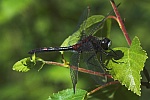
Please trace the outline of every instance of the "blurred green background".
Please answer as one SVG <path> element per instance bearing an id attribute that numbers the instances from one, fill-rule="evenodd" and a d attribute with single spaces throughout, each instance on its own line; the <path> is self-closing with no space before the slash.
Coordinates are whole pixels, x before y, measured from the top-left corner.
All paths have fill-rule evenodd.
<path id="1" fill-rule="evenodd" d="M 67 0 L 0 0 L 0 54 L 1 52 L 0 60 L 0 100 L 4 100 L 8 99 L 15 100 L 41 100 L 46 99 L 55 92 L 68 88 L 72 88 L 71 81 L 68 68 L 62 68 L 58 66 L 54 66 L 46 65 L 42 70 L 38 72 L 36 68 L 31 70 L 26 73 L 17 72 L 12 70 L 12 65 L 20 59 L 31 56 L 26 53 L 32 49 L 42 47 L 56 46 L 60 46 L 64 39 L 71 35 L 76 27 L 79 18 L 86 6 L 90 6 L 92 14 L 100 14 L 105 15 L 112 9 L 109 0 L 71 0 L 73 1 Z M 119 9 L 122 18 L 125 18 L 125 25 L 130 36 L 132 40 L 134 36 L 138 36 L 140 39 L 142 47 L 146 50 L 149 57 L 150 51 L 150 41 L 149 37 L 150 25 L 149 27 L 150 19 L 150 0 L 134 0 L 130 1 L 124 0 L 115 0 L 117 4 L 121 2 Z M 127 46 L 125 39 L 117 23 L 114 20 L 112 24 L 111 36 L 110 36 L 113 43 L 112 48 L 120 46 Z M 91 84 L 87 78 L 85 74 L 79 73 L 79 81 L 77 87 L 88 90 L 88 89 L 93 88 Z M 46 60 L 61 62 L 61 58 L 60 53 L 56 52 L 51 53 L 47 53 L 37 55 Z M 142 96 L 138 99 L 142 100 L 146 100 L 150 93 L 150 89 L 148 90 L 142 87 Z M 148 59 L 146 63 L 146 68 L 150 71 L 150 64 Z M 66 56 L 66 59 L 69 59 L 69 56 Z"/>

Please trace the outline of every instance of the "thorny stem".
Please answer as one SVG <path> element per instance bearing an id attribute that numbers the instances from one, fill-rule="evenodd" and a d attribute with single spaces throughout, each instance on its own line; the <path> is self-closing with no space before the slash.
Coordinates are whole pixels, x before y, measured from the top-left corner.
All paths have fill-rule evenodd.
<path id="1" fill-rule="evenodd" d="M 117 21 L 124 35 L 129 46 L 131 45 L 131 40 L 128 34 L 123 22 L 119 13 L 116 5 L 114 1 L 115 0 L 110 0 L 110 2 L 112 6 L 112 7 L 114 10 L 116 17 L 117 18 L 113 17 L 113 19 L 115 19 Z"/>

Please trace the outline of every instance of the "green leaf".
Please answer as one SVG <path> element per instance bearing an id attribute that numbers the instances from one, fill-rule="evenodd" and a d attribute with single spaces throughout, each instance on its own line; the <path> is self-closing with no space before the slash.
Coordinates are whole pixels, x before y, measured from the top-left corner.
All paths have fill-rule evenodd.
<path id="1" fill-rule="evenodd" d="M 94 15 L 90 17 L 86 20 L 84 21 L 83 22 L 80 26 L 81 27 L 70 36 L 66 39 L 65 40 L 62 44 L 61 47 L 65 47 L 76 44 L 80 39 L 80 38 L 82 35 L 82 31 L 85 30 L 91 26 L 97 23 L 102 21 L 104 17 L 103 15 Z M 61 53 L 63 54 L 62 50 Z M 101 28 L 100 26 L 99 29 Z M 92 34 L 94 34 L 93 32 Z"/>
<path id="2" fill-rule="evenodd" d="M 131 45 L 130 48 L 122 47 L 116 48 L 112 50 L 121 50 L 124 54 L 124 55 L 121 59 L 117 60 L 110 60 L 108 64 L 108 68 L 112 70 L 109 70 L 109 73 L 113 76 L 114 80 L 116 80 L 120 81 L 121 84 L 126 86 L 128 89 L 129 90 L 130 90 L 140 96 L 141 94 L 141 90 L 140 92 L 141 88 L 140 89 L 141 82 L 141 78 L 142 78 L 140 74 L 141 71 L 143 70 L 144 64 L 147 58 L 148 58 L 147 55 L 146 51 L 144 51 L 140 45 L 140 41 L 139 41 L 138 37 L 135 37 L 133 40 Z"/>
<path id="3" fill-rule="evenodd" d="M 74 95 L 73 89 L 68 89 L 61 91 L 57 93 L 54 93 L 50 98 L 49 96 L 48 100 L 84 100 L 85 97 L 87 93 L 87 91 L 79 89 L 76 89 L 76 93 Z"/>
<path id="4" fill-rule="evenodd" d="M 29 69 L 27 65 L 29 64 L 27 62 L 31 61 L 30 57 L 26 58 L 25 58 L 15 63 L 13 67 L 13 70 L 21 72 L 26 72 L 30 70 L 30 67 Z"/>
<path id="5" fill-rule="evenodd" d="M 35 56 L 35 54 L 33 54 L 32 57 L 32 59 L 29 57 L 22 59 L 14 64 L 12 69 L 16 71 L 22 72 L 26 72 L 30 70 L 31 68 L 35 66 L 37 62 L 42 62 L 41 66 L 38 71 L 42 69 L 45 63 L 43 59 L 40 58 Z"/>

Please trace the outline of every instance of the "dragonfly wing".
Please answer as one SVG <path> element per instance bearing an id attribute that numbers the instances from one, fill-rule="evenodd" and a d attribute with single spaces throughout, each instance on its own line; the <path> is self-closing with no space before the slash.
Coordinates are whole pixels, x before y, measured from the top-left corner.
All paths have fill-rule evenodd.
<path id="1" fill-rule="evenodd" d="M 94 24 L 89 28 L 88 29 L 86 34 L 89 35 L 93 35 L 99 30 L 103 28 L 103 25 L 106 20 L 107 20 L 108 16 L 110 16 L 113 12 L 113 10 L 112 10 L 105 16 L 99 16 L 99 20 L 100 19 L 102 20 L 100 21 L 99 22 Z M 93 21 L 97 21 L 95 19 L 96 17 L 93 19 Z M 118 4 L 118 6 L 119 6 L 119 5 Z M 91 21 L 92 21 L 92 20 L 91 20 Z"/>
<path id="2" fill-rule="evenodd" d="M 74 92 L 75 93 L 76 86 L 78 78 L 78 70 L 80 58 L 80 53 L 76 52 L 72 55 L 70 63 L 70 73 L 73 86 Z"/>
<path id="3" fill-rule="evenodd" d="M 91 70 L 95 72 L 100 72 L 98 73 L 104 74 L 105 72 L 103 64 L 98 60 L 97 55 L 95 51 L 91 42 L 89 42 L 85 45 L 87 46 L 83 46 L 87 48 L 87 50 L 86 48 L 87 52 L 86 51 L 81 54 L 83 54 L 84 63 L 85 61 L 86 65 L 86 66 L 88 70 Z M 102 76 L 102 77 L 94 75 L 91 75 L 92 77 L 97 83 L 102 85 L 102 84 L 106 83 L 107 77 Z"/>
<path id="4" fill-rule="evenodd" d="M 79 29 L 81 28 L 83 31 L 86 25 L 86 21 L 89 16 L 90 12 L 90 8 L 88 7 L 86 7 L 81 16 L 80 17 L 80 18 L 74 32 L 75 32 Z"/>
<path id="5" fill-rule="evenodd" d="M 82 36 L 86 34 L 83 33 L 85 33 L 86 27 L 86 21 L 89 16 L 90 10 L 88 6 L 84 11 L 82 15 L 81 16 L 76 28 L 75 29 L 72 35 L 71 35 L 66 39 L 65 40 L 61 45 L 61 47 L 65 47 L 70 46 L 75 44 L 82 39 Z M 61 53 L 63 54 L 62 50 Z"/>

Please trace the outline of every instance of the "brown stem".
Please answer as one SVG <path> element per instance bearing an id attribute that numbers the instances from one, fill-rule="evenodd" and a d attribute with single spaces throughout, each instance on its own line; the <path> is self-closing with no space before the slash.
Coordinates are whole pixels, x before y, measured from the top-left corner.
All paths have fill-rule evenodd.
<path id="1" fill-rule="evenodd" d="M 98 76 L 103 77 L 107 76 L 108 78 L 112 78 L 112 76 L 108 74 L 98 72 L 86 69 L 82 68 L 78 68 L 78 71 L 81 72 L 89 74 Z M 71 66 L 71 68 L 76 69 L 76 67 L 75 66 Z"/>
<path id="2" fill-rule="evenodd" d="M 124 35 L 129 46 L 131 45 L 131 40 L 128 34 L 123 22 L 119 13 L 116 5 L 114 1 L 115 0 L 110 0 L 110 2 L 112 6 L 112 7 L 114 10 L 117 20 L 118 23 Z"/>
<path id="3" fill-rule="evenodd" d="M 97 72 L 90 70 L 82 68 L 78 68 L 78 71 L 81 72 L 89 74 L 98 76 L 102 77 L 106 77 L 105 76 L 109 78 L 112 78 L 112 76 L 108 74 Z M 44 61 L 44 63 L 48 64 L 61 66 L 64 67 L 69 68 L 69 65 L 64 65 L 66 64 L 56 62 L 48 61 Z M 71 68 L 76 69 L 76 66 L 71 66 Z"/>
<path id="4" fill-rule="evenodd" d="M 118 22 L 117 17 L 115 16 L 110 15 L 110 16 L 107 17 L 115 20 Z"/>
<path id="5" fill-rule="evenodd" d="M 111 82 L 110 82 L 98 87 L 95 89 L 87 93 L 87 95 L 90 95 L 96 92 L 101 89 L 114 84 L 118 84 L 120 82 L 118 81 L 113 81 Z"/>

